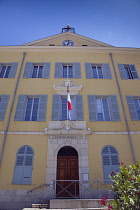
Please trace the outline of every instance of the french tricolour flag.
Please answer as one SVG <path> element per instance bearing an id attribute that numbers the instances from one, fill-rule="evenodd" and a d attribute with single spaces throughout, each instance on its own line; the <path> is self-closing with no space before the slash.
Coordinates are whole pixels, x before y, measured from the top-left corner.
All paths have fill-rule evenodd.
<path id="1" fill-rule="evenodd" d="M 68 110 L 72 110 L 72 105 L 70 97 L 69 91 L 67 91 L 67 102 Z"/>

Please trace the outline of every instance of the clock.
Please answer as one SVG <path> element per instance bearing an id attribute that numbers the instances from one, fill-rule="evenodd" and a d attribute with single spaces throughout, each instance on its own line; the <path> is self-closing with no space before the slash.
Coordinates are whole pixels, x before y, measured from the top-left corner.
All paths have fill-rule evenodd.
<path id="1" fill-rule="evenodd" d="M 64 40 L 62 43 L 63 46 L 73 46 L 74 45 L 74 41 L 70 40 Z"/>

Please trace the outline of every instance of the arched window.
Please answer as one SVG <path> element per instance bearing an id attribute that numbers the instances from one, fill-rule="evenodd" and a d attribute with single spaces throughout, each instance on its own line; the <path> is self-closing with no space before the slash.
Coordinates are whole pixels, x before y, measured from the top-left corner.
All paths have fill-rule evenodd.
<path id="1" fill-rule="evenodd" d="M 27 146 L 22 146 L 18 151 L 16 157 L 16 161 L 14 170 L 13 183 L 14 184 L 31 184 L 32 173 L 33 159 L 34 153 L 33 149 L 29 146 L 25 145 Z"/>
<path id="2" fill-rule="evenodd" d="M 118 153 L 115 147 L 111 146 L 112 145 L 109 145 L 105 146 L 102 150 L 102 160 L 103 170 L 104 176 L 104 180 L 109 180 L 109 176 L 113 171 L 115 174 L 116 170 L 119 170 L 119 162 Z"/>

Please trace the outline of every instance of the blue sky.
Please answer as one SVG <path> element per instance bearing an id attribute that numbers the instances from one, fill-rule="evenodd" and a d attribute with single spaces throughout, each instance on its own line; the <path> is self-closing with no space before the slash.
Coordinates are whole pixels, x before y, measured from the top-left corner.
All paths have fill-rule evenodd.
<path id="1" fill-rule="evenodd" d="M 11 45 L 20 45 L 32 41 L 50 36 L 61 33 L 61 29 L 67 24 L 75 28 L 77 34 L 83 35 L 93 39 L 107 43 L 117 47 L 135 47 L 140 48 L 140 0 L 0 0 L 0 46 Z"/>

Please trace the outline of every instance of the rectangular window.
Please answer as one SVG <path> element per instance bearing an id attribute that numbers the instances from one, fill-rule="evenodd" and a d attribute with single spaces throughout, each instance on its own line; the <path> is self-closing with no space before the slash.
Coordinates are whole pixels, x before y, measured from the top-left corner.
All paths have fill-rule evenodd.
<path id="1" fill-rule="evenodd" d="M 110 121 L 110 116 L 109 109 L 108 100 L 103 98 L 97 98 L 96 101 L 97 116 L 97 120 L 100 121 Z"/>
<path id="2" fill-rule="evenodd" d="M 103 79 L 104 78 L 102 66 L 100 65 L 101 66 L 98 65 L 96 66 L 92 66 L 92 70 L 93 78 L 99 79 Z"/>
<path id="3" fill-rule="evenodd" d="M 136 70 L 134 67 L 134 65 L 124 65 L 125 70 L 127 78 L 128 79 L 137 79 L 138 77 Z"/>
<path id="4" fill-rule="evenodd" d="M 63 68 L 63 78 L 73 78 L 73 66 L 71 65 L 64 65 Z"/>
<path id="5" fill-rule="evenodd" d="M 66 96 L 62 96 L 61 99 L 61 119 L 62 121 L 67 120 L 67 97 Z M 72 106 L 72 110 L 69 111 L 69 116 L 70 120 L 75 120 L 75 116 L 74 111 L 75 110 L 74 107 L 74 97 L 72 97 L 71 100 Z"/>
<path id="6" fill-rule="evenodd" d="M 27 103 L 25 115 L 25 121 L 37 121 L 38 108 L 39 102 L 39 98 L 28 98 L 27 101 Z"/>
<path id="7" fill-rule="evenodd" d="M 32 74 L 31 78 L 42 78 L 43 72 L 43 65 L 34 65 Z"/>
<path id="8" fill-rule="evenodd" d="M 12 65 L 3 65 L 0 71 L 0 78 L 8 78 L 10 72 L 11 66 Z"/>
<path id="9" fill-rule="evenodd" d="M 134 97 L 134 102 L 137 114 L 139 121 L 140 119 L 140 99 L 135 99 Z"/>

